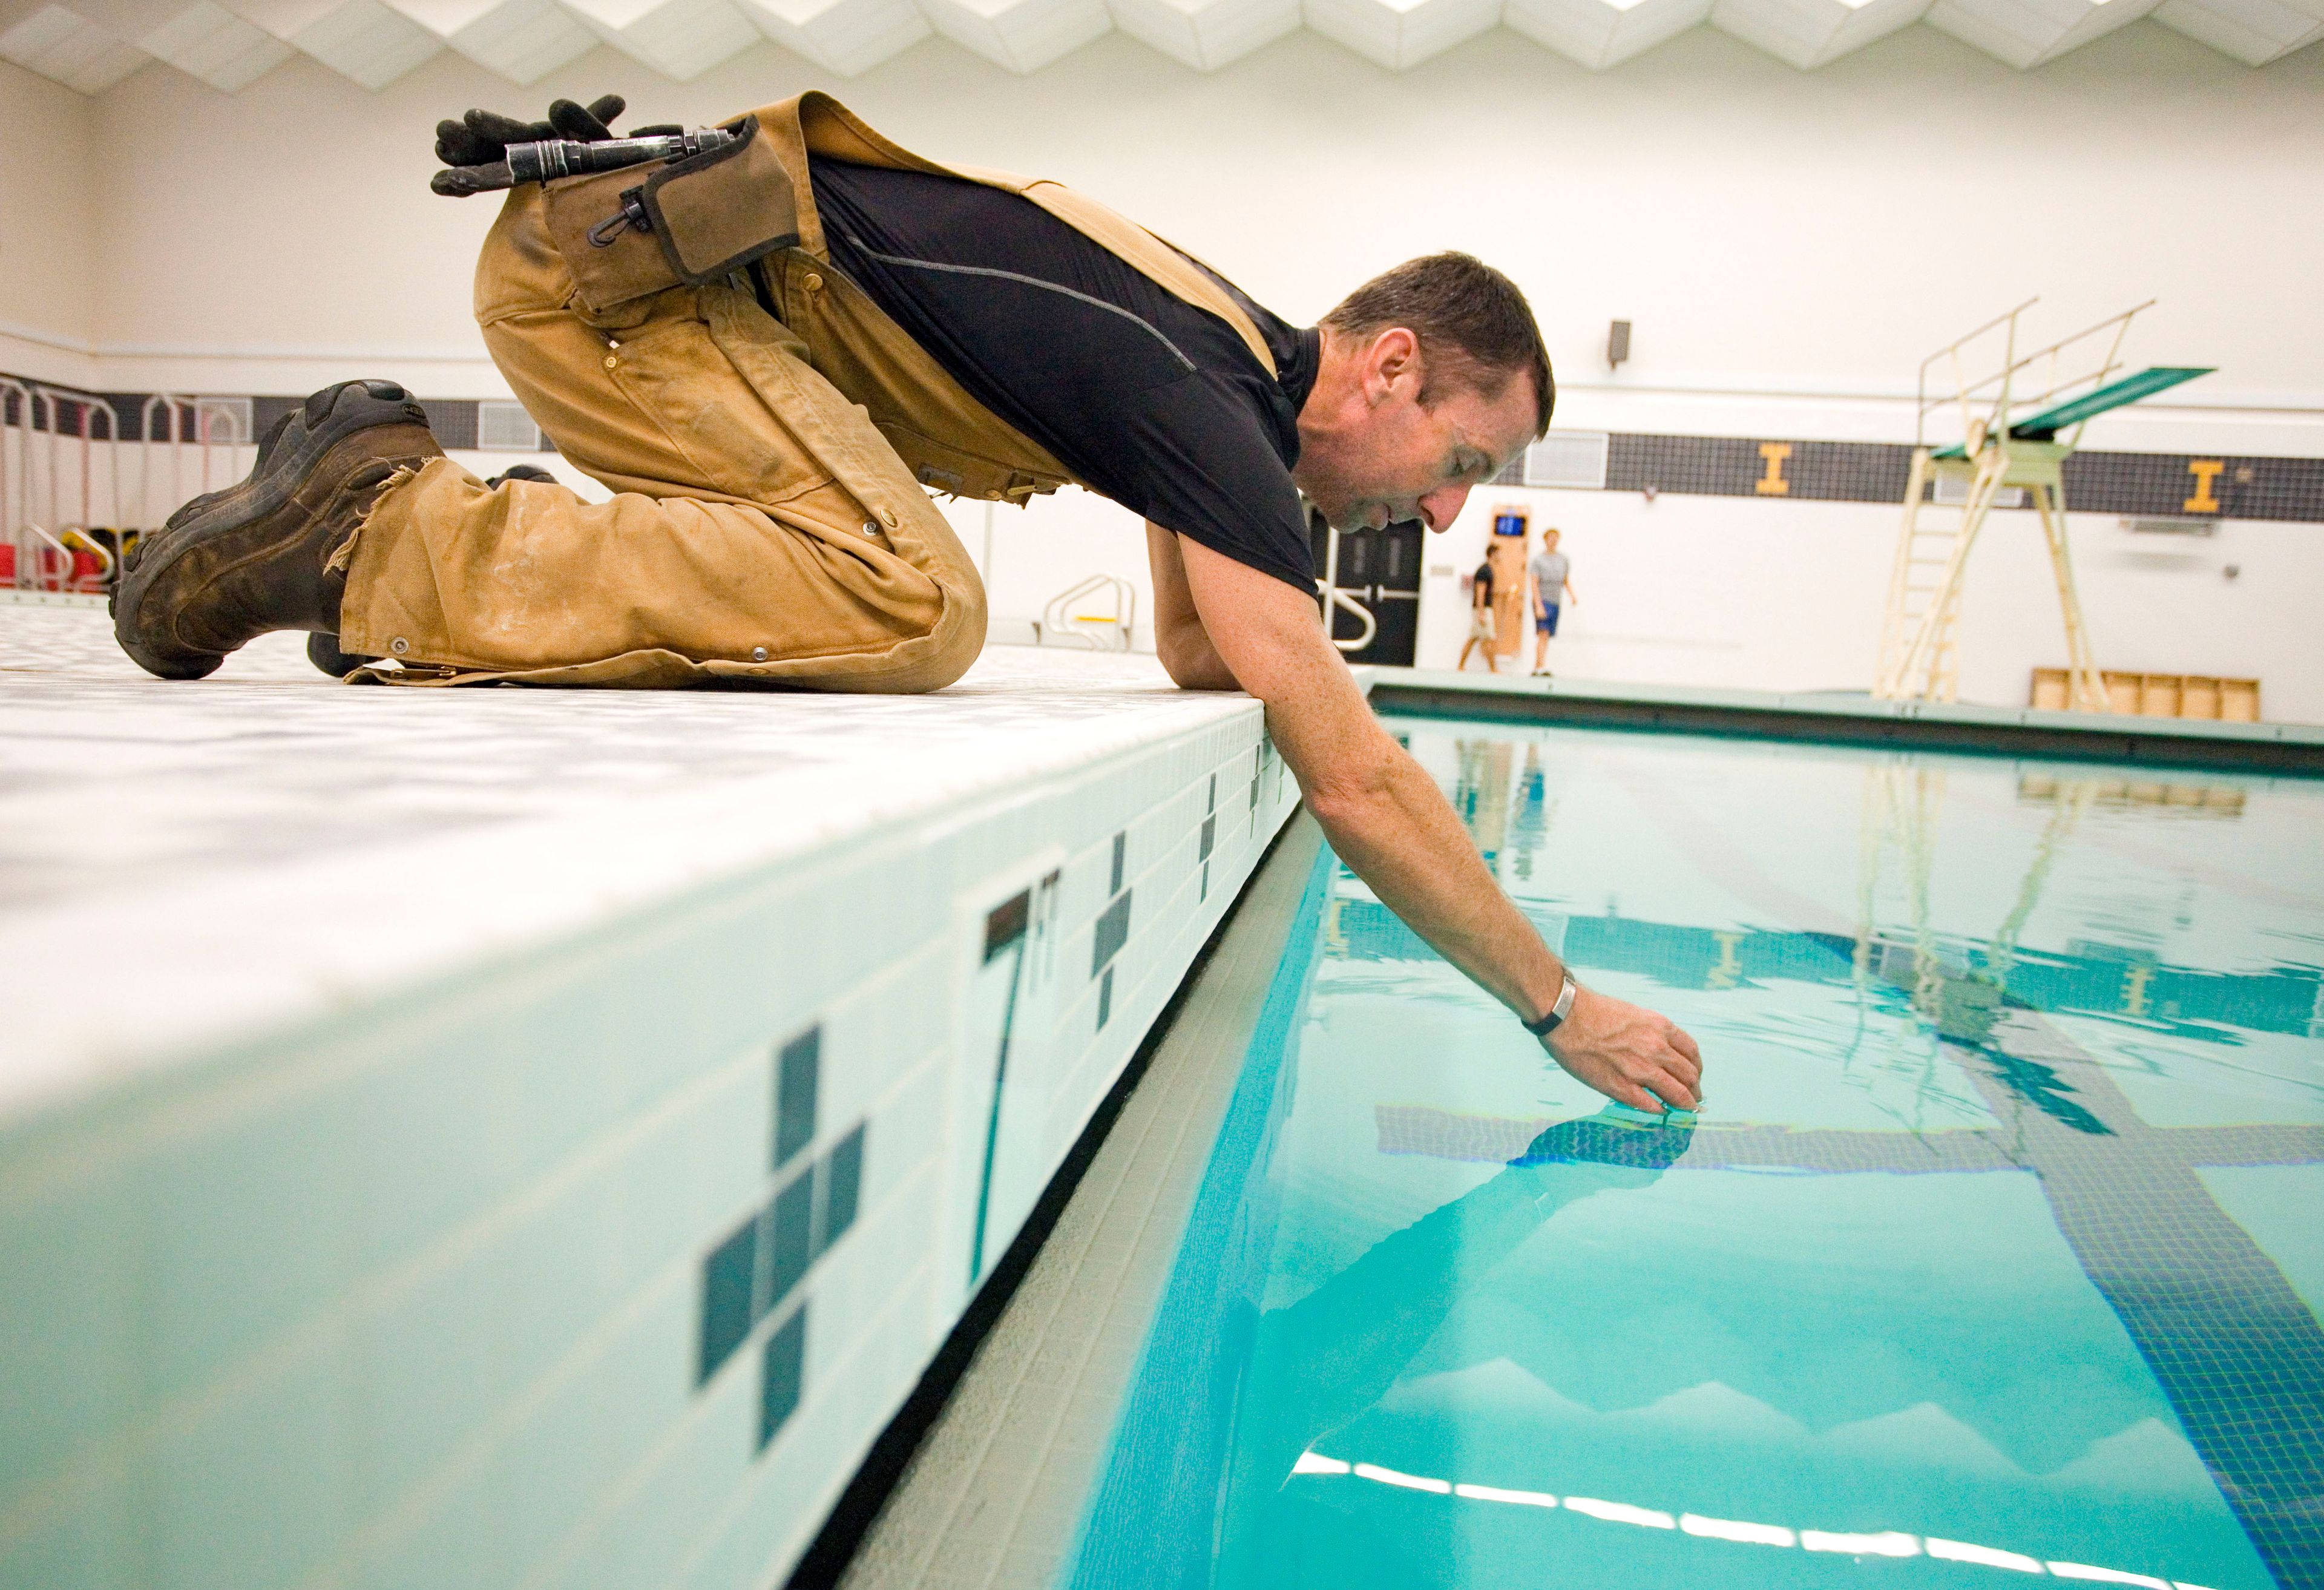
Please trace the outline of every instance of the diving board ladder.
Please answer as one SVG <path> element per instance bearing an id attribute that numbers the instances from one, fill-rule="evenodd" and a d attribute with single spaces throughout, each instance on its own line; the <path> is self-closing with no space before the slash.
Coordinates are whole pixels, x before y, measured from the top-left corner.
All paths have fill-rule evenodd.
<path id="1" fill-rule="evenodd" d="M 2089 419 L 2209 372 L 2203 368 L 2164 366 L 2115 379 L 2128 325 L 2153 300 L 2034 353 L 2017 354 L 2018 319 L 2036 300 L 2031 300 L 1928 356 L 1919 373 L 1915 447 L 1906 485 L 1901 532 L 1888 585 L 1874 696 L 1884 699 L 1958 699 L 1960 612 L 1967 567 L 1987 520 L 2005 492 L 2017 490 L 2039 516 L 2063 621 L 2070 707 L 2103 712 L 2107 698 L 2084 624 L 2067 541 L 2062 469 Z M 1934 410 L 1958 406 L 1963 439 L 1950 446 L 1935 447 L 1926 433 Z M 1999 368 L 1972 382 L 1963 365 L 1988 352 L 1996 339 L 2000 343 Z M 1931 396 L 1932 366 L 1941 365 L 1950 386 Z M 2085 367 L 2102 339 L 2105 350 L 2093 367 Z M 2023 390 L 2045 382 L 2031 397 Z"/>

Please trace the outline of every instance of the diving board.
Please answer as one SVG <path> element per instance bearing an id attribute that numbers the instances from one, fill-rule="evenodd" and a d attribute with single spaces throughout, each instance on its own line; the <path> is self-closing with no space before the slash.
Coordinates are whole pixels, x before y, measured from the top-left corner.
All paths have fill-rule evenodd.
<path id="1" fill-rule="evenodd" d="M 2009 433 L 2023 439 L 2050 441 L 2061 429 L 2083 424 L 2098 415 L 2128 405 L 2214 371 L 2215 367 L 2155 366 L 2053 405 L 2024 420 L 2010 421 Z M 1965 446 L 1957 444 L 1932 455 L 1938 458 L 1965 458 Z"/>
<path id="2" fill-rule="evenodd" d="M 2153 300 L 2032 353 L 2018 354 L 2019 319 L 2035 300 L 2029 300 L 1927 357 L 1919 372 L 1915 446 L 1905 492 L 1901 534 L 1888 584 L 1874 696 L 1883 699 L 1957 700 L 1960 607 L 1968 560 L 1991 511 L 2010 490 L 2039 514 L 2060 605 L 2068 657 L 2069 704 L 2076 711 L 2105 711 L 2107 698 L 2084 624 L 2066 540 L 2062 468 L 2089 420 L 2212 372 L 2207 367 L 2160 365 L 2118 377 L 2120 349 L 2132 319 Z M 1962 440 L 1936 446 L 1926 434 L 1932 411 L 1957 408 Z M 1932 370 L 1941 382 L 1932 395 Z"/>

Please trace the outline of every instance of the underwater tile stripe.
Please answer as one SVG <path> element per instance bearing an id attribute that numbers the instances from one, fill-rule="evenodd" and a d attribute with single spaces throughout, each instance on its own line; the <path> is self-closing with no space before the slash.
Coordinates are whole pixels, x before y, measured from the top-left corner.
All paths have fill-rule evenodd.
<path id="1" fill-rule="evenodd" d="M 2115 1312 L 2171 1402 L 2187 1436 L 2268 1568 L 2284 1587 L 2324 1585 L 2324 1521 L 2314 1502 L 2324 1492 L 2324 1329 L 2272 1260 L 2210 1196 L 2181 1147 L 2189 1131 L 2144 1123 L 2101 1065 L 2065 1059 L 2072 1041 L 2038 1019 L 2027 1019 L 2099 1131 L 2094 1133 L 2013 1095 L 1991 1052 L 1949 1041 L 1941 1044 L 2018 1141 L 2080 1266 Z"/>
<path id="2" fill-rule="evenodd" d="M 2025 1554 L 1896 1530 L 1871 1532 L 1828 1531 L 1681 1513 L 1621 1502 L 1507 1488 L 1417 1474 L 1370 1463 L 1333 1457 L 1310 1450 L 1302 1453 L 1290 1469 L 1291 1479 L 1350 1477 L 1412 1492 L 1471 1501 L 1573 1511 L 1600 1521 L 1674 1531 L 1706 1539 L 1863 1558 L 1901 1558 L 1921 1556 L 2063 1579 L 2143 1586 L 2152 1590 L 2206 1590 L 2200 1585 L 2142 1573 L 2061 1560 L 2047 1562 Z"/>
<path id="3" fill-rule="evenodd" d="M 1786 1169 L 1836 1173 L 1942 1174 L 2023 1169 L 1993 1136 L 1973 1128 L 1924 1134 L 1757 1126 L 1727 1127 L 1696 1126 L 1672 1169 Z M 1534 1144 L 1562 1120 L 1465 1115 L 1417 1105 L 1376 1105 L 1375 1113 L 1379 1152 L 1482 1162 L 1530 1163 Z"/>
<path id="4" fill-rule="evenodd" d="M 1923 1134 L 1757 1125 L 1736 1126 L 1695 1126 L 1688 1145 L 1673 1169 L 1780 1169 L 1845 1173 L 1947 1173 L 2025 1169 L 1995 1133 L 1972 1127 Z M 1375 1105 L 1377 1151 L 1471 1162 L 1517 1163 L 1525 1161 L 1534 1143 L 1561 1119 L 1464 1114 L 1425 1105 Z M 2206 1167 L 2292 1165 L 2324 1161 L 2324 1128 L 2292 1124 L 2168 1128 L 2174 1155 L 2187 1164 Z"/>

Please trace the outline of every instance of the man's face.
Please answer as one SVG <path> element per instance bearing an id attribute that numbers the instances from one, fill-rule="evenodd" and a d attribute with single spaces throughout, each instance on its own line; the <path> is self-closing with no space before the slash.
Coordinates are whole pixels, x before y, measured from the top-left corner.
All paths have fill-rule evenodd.
<path id="1" fill-rule="evenodd" d="M 1439 377 L 1426 404 L 1420 400 L 1427 372 L 1408 331 L 1390 330 L 1360 353 L 1360 391 L 1345 413 L 1347 421 L 1324 436 L 1305 439 L 1294 480 L 1333 527 L 1351 532 L 1416 518 L 1440 532 L 1451 524 L 1472 488 L 1491 476 L 1533 437 L 1537 409 L 1529 377 L 1520 374 L 1486 393 L 1458 378 Z"/>

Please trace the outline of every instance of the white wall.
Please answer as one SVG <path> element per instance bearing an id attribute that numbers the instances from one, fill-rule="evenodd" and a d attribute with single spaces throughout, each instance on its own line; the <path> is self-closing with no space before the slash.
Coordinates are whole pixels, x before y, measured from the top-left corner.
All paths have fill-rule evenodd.
<path id="1" fill-rule="evenodd" d="M 1405 74 L 1390 74 L 1304 31 L 1207 77 L 1114 34 L 1027 79 L 933 39 L 855 82 L 842 82 L 769 45 L 678 86 L 606 48 L 521 91 L 447 51 L 374 96 L 300 56 L 232 97 L 155 64 L 92 103 L 0 66 L 1 195 L 13 208 L 55 192 L 58 244 L 0 319 L 86 328 L 111 388 L 294 393 L 355 373 L 392 375 L 432 396 L 502 395 L 468 319 L 469 265 L 492 201 L 446 201 L 427 191 L 432 122 L 474 103 L 536 114 L 554 96 L 625 92 L 641 118 L 702 122 L 812 87 L 829 88 L 908 146 L 1074 181 L 1207 257 L 1286 316 L 1311 320 L 1362 276 L 1420 249 L 1465 246 L 1505 266 L 1532 294 L 1561 373 L 1560 425 L 1687 433 L 1908 440 L 1914 368 L 1925 351 L 2030 294 L 2060 333 L 2153 295 L 2131 357 L 2218 365 L 2218 374 L 2091 428 L 2088 446 L 2324 456 L 2324 325 L 2310 284 L 2324 247 L 2324 49 L 2254 72 L 2151 23 L 2138 23 L 2035 72 L 2018 74 L 1932 30 L 1914 26 L 1817 73 L 1801 74 L 1707 28 L 1602 75 L 1497 31 Z M 1890 509 L 1681 498 L 1564 500 L 1586 602 L 1566 652 L 1571 671 L 1702 682 L 1861 685 L 1894 527 Z M 2270 714 L 2324 717 L 2316 648 L 2302 643 L 2315 526 L 2227 526 L 2187 570 L 2107 566 L 2111 518 L 2078 523 L 2101 661 L 2263 675 Z M 995 521 L 996 614 L 1022 618 L 1087 571 L 1145 579 L 1142 541 L 1125 514 L 1072 493 Z M 2016 701 L 2032 660 L 2051 661 L 2046 621 L 2015 615 L 2006 533 L 1980 563 L 1972 606 L 1971 692 Z M 1633 360 L 1608 373 L 1603 330 L 1616 316 L 1635 323 Z M 982 509 L 963 507 L 963 536 L 982 558 Z M 2232 556 L 2246 571 L 2232 587 L 2203 564 Z"/>
<path id="2" fill-rule="evenodd" d="M 96 328 L 98 227 L 93 137 L 97 107 L 88 99 L 5 61 L 0 61 L 0 369 L 69 385 L 93 381 L 98 370 L 89 353 Z"/>
<path id="3" fill-rule="evenodd" d="M 1482 560 L 1495 506 L 1526 506 L 1535 532 L 1556 525 L 1581 601 L 1563 609 L 1546 664 L 1569 678 L 1771 690 L 1867 689 L 1872 679 L 1900 509 L 1878 504 L 1759 504 L 1744 498 L 1488 489 L 1426 550 L 1419 666 L 1452 668 L 1467 630 L 1467 600 L 1458 582 Z M 2069 516 L 2078 583 L 2098 661 L 2103 668 L 2260 678 L 2264 716 L 2274 721 L 2324 722 L 2324 657 L 2312 615 L 2324 605 L 2324 525 L 2224 521 L 2210 539 L 2130 534 L 2113 513 Z M 1997 511 L 1971 564 L 1963 610 L 1960 685 L 1964 698 L 1997 705 L 2027 705 L 2032 669 L 2065 662 L 2055 591 L 2034 513 Z M 1519 661 L 1530 668 L 1533 642 L 1529 632 Z"/>

